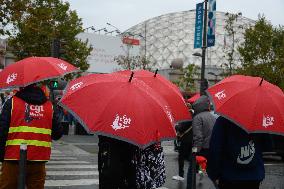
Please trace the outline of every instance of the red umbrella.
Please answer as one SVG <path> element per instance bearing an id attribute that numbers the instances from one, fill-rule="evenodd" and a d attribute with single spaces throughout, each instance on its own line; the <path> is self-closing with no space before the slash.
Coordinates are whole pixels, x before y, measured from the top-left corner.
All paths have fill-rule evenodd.
<path id="1" fill-rule="evenodd" d="M 65 61 L 57 58 L 49 57 L 29 57 L 9 65 L 3 69 L 0 73 L 0 89 L 11 88 L 22 87 L 41 81 L 48 79 L 57 78 L 66 74 L 73 72 L 78 71 L 78 69 L 72 65 Z"/>
<path id="2" fill-rule="evenodd" d="M 196 93 L 196 94 L 191 97 L 192 98 L 187 99 L 187 102 L 191 104 L 192 104 L 200 97 L 200 93 Z"/>
<path id="3" fill-rule="evenodd" d="M 282 90 L 276 86 L 266 81 L 259 77 L 255 77 L 238 75 L 234 75 L 225 79 L 208 89 L 208 93 L 214 104 L 216 113 L 217 113 L 231 120 L 248 132 L 272 133 L 284 135 L 284 94 Z"/>
<path id="4" fill-rule="evenodd" d="M 154 142 L 169 139 L 175 139 L 176 135 L 173 125 L 174 121 L 167 103 L 156 93 L 152 90 L 144 83 L 132 77 L 128 78 L 119 74 L 92 74 L 90 75 L 84 76 L 70 82 L 66 88 L 66 90 L 59 104 L 75 116 L 89 132 L 94 132 L 103 135 L 123 140 L 143 148 Z"/>
<path id="5" fill-rule="evenodd" d="M 151 88 L 161 95 L 166 101 L 168 103 L 174 117 L 175 121 L 191 119 L 191 114 L 190 116 L 189 111 L 183 97 L 180 92 L 179 88 L 171 82 L 162 76 L 158 74 L 157 75 L 157 71 L 154 73 L 144 70 L 137 70 L 135 71 L 134 72 L 134 77 L 142 81 L 148 85 Z M 132 73 L 130 70 L 123 70 L 125 71 L 114 72 L 117 73 L 122 74 L 128 76 Z"/>

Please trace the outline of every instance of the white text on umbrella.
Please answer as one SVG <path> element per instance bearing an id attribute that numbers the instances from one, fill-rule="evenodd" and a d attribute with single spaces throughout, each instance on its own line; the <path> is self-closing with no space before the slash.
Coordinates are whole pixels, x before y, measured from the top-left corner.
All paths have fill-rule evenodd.
<path id="1" fill-rule="evenodd" d="M 82 84 L 83 86 L 83 82 L 80 82 L 76 83 L 69 88 L 72 90 L 73 90 L 77 89 L 81 87 Z"/>
<path id="2" fill-rule="evenodd" d="M 215 96 L 216 98 L 217 96 L 218 100 L 220 100 L 226 98 L 225 90 L 223 90 L 221 91 L 216 93 Z"/>
<path id="3" fill-rule="evenodd" d="M 269 126 L 273 125 L 274 119 L 275 118 L 271 116 L 267 116 L 263 115 L 263 127 L 267 128 Z"/>
<path id="4" fill-rule="evenodd" d="M 68 66 L 63 63 L 61 63 L 57 65 L 62 69 L 66 71 L 67 67 Z"/>
<path id="5" fill-rule="evenodd" d="M 167 115 L 172 123 L 174 122 L 174 120 L 171 112 L 169 106 L 165 106 L 166 111 Z"/>
<path id="6" fill-rule="evenodd" d="M 10 74 L 7 78 L 6 83 L 9 84 L 9 83 L 14 81 L 14 79 L 15 81 L 17 77 L 17 73 L 14 73 Z"/>
<path id="7" fill-rule="evenodd" d="M 114 120 L 112 125 L 111 125 L 114 130 L 123 129 L 127 128 L 127 126 L 128 128 L 131 122 L 131 118 L 127 118 L 126 114 L 125 116 L 124 114 L 121 118 L 117 113 L 115 119 L 116 120 Z"/>

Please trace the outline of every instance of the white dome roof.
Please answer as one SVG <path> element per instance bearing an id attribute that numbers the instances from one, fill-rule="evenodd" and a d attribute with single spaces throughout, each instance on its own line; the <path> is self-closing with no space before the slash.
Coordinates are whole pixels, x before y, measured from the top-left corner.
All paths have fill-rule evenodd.
<path id="1" fill-rule="evenodd" d="M 145 40 L 146 42 L 146 55 L 155 66 L 156 68 L 163 69 L 170 68 L 172 60 L 180 58 L 184 61 L 184 66 L 191 64 L 201 65 L 201 58 L 191 55 L 197 52 L 201 53 L 201 49 L 193 49 L 194 41 L 195 19 L 195 10 L 186 11 L 171 13 L 152 18 L 132 27 L 126 31 L 138 35 L 135 37 L 140 38 L 141 43 L 140 52 L 141 56 L 145 54 Z M 214 47 L 207 48 L 206 58 L 206 65 L 220 66 L 227 61 L 224 57 L 225 53 L 223 52 L 230 48 L 232 44 L 230 37 L 226 34 L 224 29 L 226 17 L 226 13 L 216 11 L 216 41 Z M 234 26 L 236 30 L 235 38 L 238 43 L 234 45 L 235 49 L 243 40 L 244 27 L 255 24 L 253 20 L 240 16 L 239 16 Z M 239 55 L 235 53 L 234 60 L 237 65 L 239 61 Z"/>

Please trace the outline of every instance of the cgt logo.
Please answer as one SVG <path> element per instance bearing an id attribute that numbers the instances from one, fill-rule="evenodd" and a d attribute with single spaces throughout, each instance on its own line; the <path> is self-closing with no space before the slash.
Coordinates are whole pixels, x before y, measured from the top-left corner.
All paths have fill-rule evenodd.
<path id="1" fill-rule="evenodd" d="M 25 106 L 25 120 L 26 122 L 30 122 L 34 120 L 40 119 L 40 118 L 44 117 L 44 113 L 43 115 L 44 110 L 43 105 L 31 105 L 26 103 Z"/>
<path id="2" fill-rule="evenodd" d="M 74 84 L 70 87 L 71 90 L 75 90 L 81 87 L 82 84 L 83 86 L 83 82 L 79 82 Z"/>
<path id="3" fill-rule="evenodd" d="M 263 119 L 262 126 L 266 128 L 273 125 L 275 120 L 274 117 L 267 115 L 268 116 L 263 115 Z"/>
<path id="4" fill-rule="evenodd" d="M 66 71 L 67 69 L 67 65 L 63 64 L 65 63 L 59 63 L 61 64 L 57 64 L 60 68 Z"/>
<path id="5" fill-rule="evenodd" d="M 11 73 L 13 74 L 9 74 L 7 78 L 6 83 L 8 84 L 16 80 L 17 78 L 17 73 Z"/>
<path id="6" fill-rule="evenodd" d="M 114 120 L 112 125 L 111 126 L 115 131 L 117 130 L 124 129 L 129 127 L 131 122 L 131 118 L 127 118 L 126 114 L 125 116 L 124 114 L 121 118 L 117 113 L 115 119 L 116 120 Z"/>
<path id="7" fill-rule="evenodd" d="M 218 100 L 221 100 L 226 98 L 227 97 L 225 91 L 226 90 L 223 90 L 218 92 L 214 95 L 217 99 L 218 97 Z"/>

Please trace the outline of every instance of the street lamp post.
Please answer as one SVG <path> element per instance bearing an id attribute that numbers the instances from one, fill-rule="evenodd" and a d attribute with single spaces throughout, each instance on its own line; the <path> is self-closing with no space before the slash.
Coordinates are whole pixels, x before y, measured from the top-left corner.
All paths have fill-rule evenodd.
<path id="1" fill-rule="evenodd" d="M 201 54 L 197 52 L 196 52 L 192 54 L 193 56 L 202 57 L 202 54 Z"/>
<path id="2" fill-rule="evenodd" d="M 102 29 L 95 30 L 95 32 L 99 32 L 100 35 L 100 31 L 108 32 L 106 28 L 100 28 Z"/>
<path id="3" fill-rule="evenodd" d="M 116 29 L 117 31 L 121 33 L 121 31 L 115 26 L 109 23 L 105 23 L 108 25 Z"/>
<path id="4" fill-rule="evenodd" d="M 113 32 L 117 32 L 117 30 L 111 30 L 113 31 L 109 31 L 104 34 L 111 34 L 111 36 Z"/>
<path id="5" fill-rule="evenodd" d="M 201 78 L 200 89 L 200 93 L 201 95 L 205 95 L 206 86 L 205 73 L 205 59 L 206 55 L 207 41 L 207 6 L 208 0 L 204 0 L 205 7 L 204 8 L 204 15 L 203 30 L 204 28 L 203 35 L 203 39 L 202 52 L 202 56 L 201 73 Z"/>
<path id="6" fill-rule="evenodd" d="M 142 38 L 143 38 L 144 42 L 144 53 L 145 59 L 147 54 L 146 47 L 146 35 L 144 36 L 141 34 L 137 35 Z"/>
<path id="7" fill-rule="evenodd" d="M 83 30 L 88 32 L 89 29 L 93 30 L 94 32 L 95 30 L 94 26 L 89 26 L 91 27 L 84 28 Z"/>
<path id="8" fill-rule="evenodd" d="M 114 31 L 119 35 L 123 34 L 122 33 L 120 29 L 113 25 L 109 23 L 105 23 L 108 25 L 116 29 Z"/>
<path id="9" fill-rule="evenodd" d="M 220 75 L 218 75 L 213 72 L 208 72 L 209 75 L 211 75 L 215 76 L 215 81 L 213 82 L 217 83 L 217 77 Z"/>

